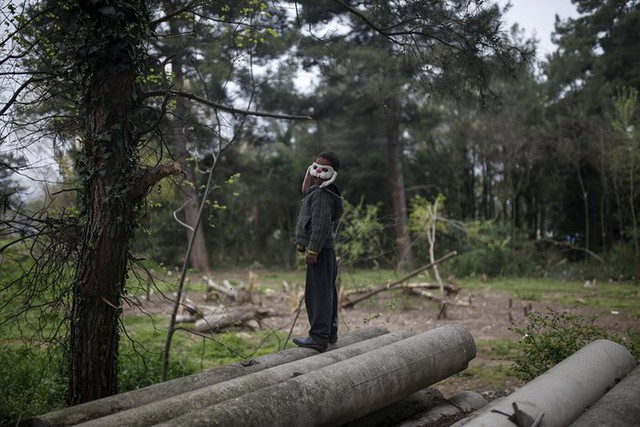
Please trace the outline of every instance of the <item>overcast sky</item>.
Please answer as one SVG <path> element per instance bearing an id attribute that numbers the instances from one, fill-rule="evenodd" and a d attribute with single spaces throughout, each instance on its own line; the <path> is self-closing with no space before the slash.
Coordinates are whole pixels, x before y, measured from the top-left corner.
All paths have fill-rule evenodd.
<path id="1" fill-rule="evenodd" d="M 551 41 L 551 34 L 554 30 L 555 17 L 556 13 L 563 20 L 572 17 L 577 17 L 578 14 L 575 7 L 570 0 L 511 0 L 512 7 L 507 14 L 506 18 L 509 27 L 514 23 L 518 23 L 525 31 L 527 37 L 535 36 L 539 41 L 538 50 L 538 60 L 544 59 L 546 54 L 555 51 L 556 47 Z M 500 0 L 499 3 L 505 5 L 507 0 Z"/>

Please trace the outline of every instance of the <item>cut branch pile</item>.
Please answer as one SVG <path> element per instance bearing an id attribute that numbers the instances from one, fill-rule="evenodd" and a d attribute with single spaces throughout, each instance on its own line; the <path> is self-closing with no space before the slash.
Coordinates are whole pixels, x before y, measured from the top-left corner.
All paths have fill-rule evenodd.
<path id="1" fill-rule="evenodd" d="M 391 283 L 379 286 L 364 294 L 353 298 L 351 293 L 344 293 L 341 303 L 341 308 L 353 308 L 358 303 L 368 299 L 382 292 L 395 289 L 412 289 L 404 284 L 410 279 L 416 276 L 424 271 L 457 255 L 455 251 L 449 253 L 437 260 L 419 268 L 398 280 Z M 454 288 L 450 285 L 445 287 L 445 291 L 448 287 L 453 294 Z M 440 285 L 435 285 L 434 289 L 440 289 Z M 460 290 L 456 286 L 457 292 L 454 293 L 457 294 Z M 420 286 L 414 286 L 414 288 L 420 288 Z"/>

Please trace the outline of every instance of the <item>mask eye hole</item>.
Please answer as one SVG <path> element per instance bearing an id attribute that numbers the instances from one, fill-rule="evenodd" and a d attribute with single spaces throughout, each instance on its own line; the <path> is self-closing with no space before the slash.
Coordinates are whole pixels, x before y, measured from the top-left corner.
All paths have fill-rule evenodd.
<path id="1" fill-rule="evenodd" d="M 325 168 L 320 169 L 324 172 L 328 172 L 328 170 L 329 169 Z"/>

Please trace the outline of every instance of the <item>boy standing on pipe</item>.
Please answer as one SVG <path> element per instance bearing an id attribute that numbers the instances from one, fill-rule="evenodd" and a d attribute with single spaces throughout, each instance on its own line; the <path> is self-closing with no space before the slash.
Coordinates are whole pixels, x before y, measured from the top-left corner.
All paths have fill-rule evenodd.
<path id="1" fill-rule="evenodd" d="M 309 336 L 302 338 L 294 338 L 293 342 L 298 346 L 316 349 L 321 352 L 325 351 L 328 345 L 337 342 L 338 297 L 336 285 L 337 273 L 337 262 L 334 250 L 335 238 L 333 224 L 339 221 L 344 211 L 342 197 L 339 189 L 334 183 L 337 177 L 340 164 L 340 158 L 333 152 L 326 151 L 317 155 L 315 161 L 308 167 L 302 187 L 304 196 L 298 217 L 296 229 L 296 251 L 306 254 L 306 263 L 305 304 L 310 325 Z"/>

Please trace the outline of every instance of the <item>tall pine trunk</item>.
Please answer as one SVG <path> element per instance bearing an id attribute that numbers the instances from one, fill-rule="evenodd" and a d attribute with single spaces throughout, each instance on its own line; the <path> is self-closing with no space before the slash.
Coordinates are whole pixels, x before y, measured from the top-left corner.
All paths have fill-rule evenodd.
<path id="1" fill-rule="evenodd" d="M 96 36 L 90 47 L 94 49 L 84 60 L 82 67 L 85 86 L 83 102 L 86 132 L 82 142 L 82 158 L 80 172 L 84 185 L 85 227 L 74 283 L 70 344 L 70 362 L 68 404 L 74 405 L 114 394 L 118 389 L 119 320 L 121 313 L 121 297 L 127 270 L 127 246 L 132 235 L 135 207 L 132 185 L 137 182 L 136 173 L 134 129 L 130 121 L 135 104 L 136 47 L 135 28 L 141 25 L 139 12 L 144 10 L 144 2 L 122 4 L 115 2 L 104 2 L 104 4 L 86 4 L 81 12 L 88 28 Z"/>
<path id="2" fill-rule="evenodd" d="M 407 218 L 406 195 L 404 180 L 402 146 L 400 135 L 400 126 L 396 117 L 396 100 L 392 98 L 387 98 L 384 103 L 385 125 L 387 142 L 389 167 L 389 178 L 391 189 L 392 206 L 395 219 L 395 228 L 396 243 L 398 250 L 398 267 L 411 267 L 413 260 L 410 237 L 406 227 Z"/>

